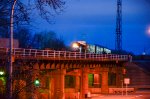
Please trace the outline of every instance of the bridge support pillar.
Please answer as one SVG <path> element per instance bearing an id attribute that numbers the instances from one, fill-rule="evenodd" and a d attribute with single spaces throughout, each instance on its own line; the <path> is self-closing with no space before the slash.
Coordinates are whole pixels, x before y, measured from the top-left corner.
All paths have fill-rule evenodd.
<path id="1" fill-rule="evenodd" d="M 106 70 L 102 71 L 102 80 L 101 91 L 103 94 L 107 94 L 109 92 L 108 83 L 108 72 L 109 71 Z"/>
<path id="2" fill-rule="evenodd" d="M 16 99 L 14 98 L 22 99 L 26 99 L 27 97 L 26 98 L 26 93 L 25 89 L 21 90 L 25 85 L 26 87 L 26 81 L 22 80 L 14 80 L 13 85 L 13 89 L 16 90 L 13 95 L 13 98 Z"/>
<path id="3" fill-rule="evenodd" d="M 76 76 L 76 84 L 75 88 L 76 92 L 79 92 L 80 90 L 80 76 Z"/>
<path id="4" fill-rule="evenodd" d="M 122 87 L 123 79 L 123 77 L 122 72 L 119 71 L 122 71 L 122 68 L 118 68 L 116 74 L 116 86 L 118 87 Z"/>
<path id="5" fill-rule="evenodd" d="M 65 93 L 64 89 L 65 85 L 64 87 L 65 83 L 65 78 L 66 70 L 64 69 L 59 69 L 61 70 L 56 70 L 54 74 L 54 98 L 57 99 L 65 99 Z"/>
<path id="6" fill-rule="evenodd" d="M 116 75 L 116 85 L 117 87 L 121 87 L 123 82 L 122 75 L 118 73 Z"/>
<path id="7" fill-rule="evenodd" d="M 76 75 L 76 79 L 75 88 L 76 95 L 76 99 L 80 99 L 80 98 L 81 92 L 80 94 L 81 90 L 81 87 L 80 89 L 81 83 L 81 77 L 78 75 Z"/>
<path id="8" fill-rule="evenodd" d="M 33 99 L 38 99 L 39 95 L 40 95 L 38 90 L 40 89 L 34 85 L 34 81 L 37 79 L 41 79 L 38 77 L 40 77 L 39 72 L 39 65 L 37 64 L 36 63 L 33 67 L 34 69 L 31 74 L 32 75 L 31 78 L 27 79 L 32 81 L 29 81 L 29 84 L 30 86 L 28 90 L 31 90 L 29 91 L 30 93 L 29 98 L 33 98 L 31 99 L 35 98 Z M 30 97 L 30 95 L 31 95 L 31 96 Z"/>
<path id="9" fill-rule="evenodd" d="M 83 68 L 82 71 L 82 78 L 81 76 L 82 80 L 82 87 L 81 85 L 82 89 L 81 87 L 81 92 L 82 96 L 81 94 L 81 99 L 83 99 L 87 98 L 88 92 L 88 73 L 89 69 L 87 68 Z"/>

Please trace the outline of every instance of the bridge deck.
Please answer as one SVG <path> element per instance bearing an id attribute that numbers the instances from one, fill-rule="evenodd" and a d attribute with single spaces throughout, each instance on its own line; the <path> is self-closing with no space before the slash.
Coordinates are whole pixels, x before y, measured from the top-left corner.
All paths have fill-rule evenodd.
<path id="1" fill-rule="evenodd" d="M 31 49 L 15 48 L 14 48 L 12 53 L 15 59 L 34 59 L 51 60 L 57 59 L 62 60 L 89 60 L 106 61 L 128 61 L 132 60 L 132 57 L 129 55 L 125 55 L 109 54 L 103 54 L 87 53 L 74 52 L 68 51 L 63 51 L 47 50 L 43 50 Z M 0 48 L 0 53 L 2 57 L 1 58 L 5 57 L 3 56 L 8 56 L 9 50 L 8 48 Z"/>

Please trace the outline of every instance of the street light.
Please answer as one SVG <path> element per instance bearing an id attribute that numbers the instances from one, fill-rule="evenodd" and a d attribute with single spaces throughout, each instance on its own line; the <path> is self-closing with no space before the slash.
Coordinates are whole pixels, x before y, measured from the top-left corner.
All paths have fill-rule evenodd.
<path id="1" fill-rule="evenodd" d="M 0 71 L 0 76 L 3 76 L 4 75 L 4 71 Z"/>
<path id="2" fill-rule="evenodd" d="M 17 0 L 12 0 L 11 7 L 10 23 L 10 37 L 9 42 L 10 46 L 9 44 L 10 48 L 9 51 L 10 49 L 9 55 L 10 59 L 9 57 L 9 65 L 7 69 L 9 70 L 7 70 L 8 74 L 7 81 L 7 87 L 6 85 L 7 89 L 6 87 L 7 91 L 7 95 L 8 93 L 7 97 L 8 99 L 12 99 L 12 92 L 13 94 L 12 89 L 13 91 L 12 86 L 12 79 L 13 65 L 12 67 L 13 63 L 13 27 L 14 23 L 13 25 L 14 19 L 14 10 Z"/>
<path id="3" fill-rule="evenodd" d="M 35 79 L 34 84 L 37 88 L 38 87 L 40 86 L 40 81 L 37 77 L 37 79 Z"/>

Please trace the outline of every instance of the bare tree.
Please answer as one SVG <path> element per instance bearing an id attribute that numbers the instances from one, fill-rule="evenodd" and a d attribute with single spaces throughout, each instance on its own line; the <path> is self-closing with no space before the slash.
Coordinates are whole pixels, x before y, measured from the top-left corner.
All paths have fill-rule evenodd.
<path id="1" fill-rule="evenodd" d="M 39 11 L 40 16 L 45 19 L 49 22 L 50 22 L 52 21 L 48 19 L 52 16 L 54 16 L 53 12 L 52 14 L 53 11 L 49 11 L 51 10 L 48 8 L 52 8 L 53 9 L 55 13 L 58 13 L 63 10 L 61 9 L 65 3 L 66 2 L 64 2 L 61 0 L 35 0 L 36 7 Z"/>
<path id="2" fill-rule="evenodd" d="M 66 47 L 64 43 L 63 39 L 58 38 L 55 32 L 49 31 L 51 32 L 42 32 L 34 34 L 32 42 L 32 47 L 34 48 L 43 49 L 48 48 L 56 50 L 61 50 L 63 47 L 65 50 Z"/>
<path id="3" fill-rule="evenodd" d="M 42 35 L 43 34 L 37 33 L 35 34 L 34 35 L 32 41 L 32 48 L 41 49 L 42 45 L 42 43 L 44 39 Z"/>
<path id="4" fill-rule="evenodd" d="M 19 47 L 24 48 L 29 48 L 31 45 L 32 38 L 32 34 L 30 32 L 27 28 L 23 27 L 24 28 L 19 28 L 17 32 L 15 33 L 14 38 L 18 39 L 19 43 Z"/>
<path id="5" fill-rule="evenodd" d="M 66 3 L 61 0 L 17 0 L 17 1 L 14 12 L 14 26 L 15 26 L 14 30 L 16 30 L 17 26 L 29 24 L 31 20 L 30 19 L 31 17 L 30 16 L 32 12 L 33 11 L 37 10 L 38 11 L 40 16 L 48 22 L 50 23 L 51 22 L 50 18 L 54 16 L 54 13 L 58 14 L 57 13 L 62 11 L 62 7 Z M 14 3 L 14 0 L 0 0 L 0 37 L 9 37 L 8 32 L 9 34 L 9 26 L 10 24 L 9 19 L 10 21 L 11 5 L 13 1 Z"/>

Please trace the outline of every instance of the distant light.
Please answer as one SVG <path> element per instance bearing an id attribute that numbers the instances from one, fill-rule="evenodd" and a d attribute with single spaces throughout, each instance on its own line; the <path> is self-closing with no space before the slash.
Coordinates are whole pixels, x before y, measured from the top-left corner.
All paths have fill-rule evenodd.
<path id="1" fill-rule="evenodd" d="M 150 33 L 150 28 L 149 26 L 148 33 L 149 35 Z"/>
<path id="2" fill-rule="evenodd" d="M 0 71 L 0 75 L 4 75 L 4 71 Z"/>
<path id="3" fill-rule="evenodd" d="M 150 26 L 148 26 L 147 31 L 147 35 L 150 36 Z"/>
<path id="4" fill-rule="evenodd" d="M 144 53 L 143 51 L 142 55 L 146 55 L 145 51 Z"/>
<path id="5" fill-rule="evenodd" d="M 78 43 L 73 43 L 72 46 L 74 48 L 79 48 L 79 47 Z"/>
<path id="6" fill-rule="evenodd" d="M 150 27 L 148 30 L 148 33 L 150 33 Z"/>

